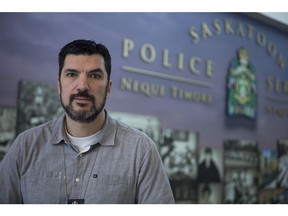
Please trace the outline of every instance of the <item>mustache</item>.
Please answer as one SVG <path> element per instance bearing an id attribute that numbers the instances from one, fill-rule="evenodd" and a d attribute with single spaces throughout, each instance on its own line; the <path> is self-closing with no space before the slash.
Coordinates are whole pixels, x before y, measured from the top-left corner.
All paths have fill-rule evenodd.
<path id="1" fill-rule="evenodd" d="M 74 94 L 70 95 L 70 102 L 71 102 L 77 97 L 81 97 L 85 98 L 90 99 L 93 101 L 95 100 L 95 98 L 92 94 L 91 96 L 87 91 L 80 91 L 76 94 Z"/>

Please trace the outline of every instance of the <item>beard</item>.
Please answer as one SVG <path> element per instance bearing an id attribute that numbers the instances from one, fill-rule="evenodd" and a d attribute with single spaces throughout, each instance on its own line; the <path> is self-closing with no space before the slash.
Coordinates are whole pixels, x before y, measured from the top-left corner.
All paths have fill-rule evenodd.
<path id="1" fill-rule="evenodd" d="M 74 94 L 70 95 L 69 99 L 69 103 L 68 105 L 64 105 L 62 98 L 62 90 L 61 88 L 60 96 L 60 100 L 63 107 L 66 113 L 72 120 L 82 123 L 89 123 L 94 121 L 102 110 L 103 110 L 106 102 L 107 94 L 107 90 L 106 88 L 106 92 L 102 102 L 99 107 L 96 107 L 95 98 L 93 95 L 88 94 L 88 92 L 86 91 L 80 91 L 76 94 Z M 74 110 L 72 103 L 75 98 L 76 97 L 83 97 L 88 99 L 91 101 L 92 105 L 89 111 L 78 111 Z M 81 104 L 77 104 L 80 106 L 81 106 Z"/>

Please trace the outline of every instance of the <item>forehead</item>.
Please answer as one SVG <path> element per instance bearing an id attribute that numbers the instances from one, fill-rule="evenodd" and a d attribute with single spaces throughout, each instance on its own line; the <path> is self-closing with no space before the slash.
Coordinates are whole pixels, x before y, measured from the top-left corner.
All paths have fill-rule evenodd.
<path id="1" fill-rule="evenodd" d="M 65 59 L 63 69 L 67 68 L 67 67 L 76 69 L 77 68 L 82 68 L 84 67 L 88 69 L 89 68 L 100 68 L 104 70 L 105 70 L 105 62 L 103 56 L 99 55 L 100 54 L 86 55 L 76 55 L 68 54 Z"/>

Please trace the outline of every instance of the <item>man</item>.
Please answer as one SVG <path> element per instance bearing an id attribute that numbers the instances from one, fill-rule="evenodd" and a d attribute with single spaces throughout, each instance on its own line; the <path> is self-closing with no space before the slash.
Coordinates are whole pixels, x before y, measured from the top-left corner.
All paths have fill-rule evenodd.
<path id="1" fill-rule="evenodd" d="M 119 203 L 174 203 L 172 192 L 160 158 L 155 145 L 149 137 L 141 132 L 111 118 L 104 108 L 106 100 L 111 91 L 112 83 L 110 79 L 111 67 L 111 57 L 106 47 L 89 40 L 76 40 L 64 46 L 59 53 L 59 67 L 58 90 L 61 102 L 66 114 L 63 118 L 57 119 L 26 131 L 20 134 L 13 143 L 0 165 L 0 203 L 108 203 L 112 204 Z"/>
<path id="2" fill-rule="evenodd" d="M 204 158 L 198 166 L 198 182 L 203 183 L 216 183 L 221 181 L 220 176 L 220 174 L 215 162 L 214 162 L 212 154 L 212 150 L 210 147 L 206 147 L 205 150 Z"/>

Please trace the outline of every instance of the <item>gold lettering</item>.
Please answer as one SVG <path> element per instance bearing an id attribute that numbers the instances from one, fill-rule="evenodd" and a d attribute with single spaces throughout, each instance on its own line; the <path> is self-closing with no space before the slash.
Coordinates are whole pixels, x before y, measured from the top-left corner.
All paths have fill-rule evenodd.
<path id="1" fill-rule="evenodd" d="M 192 100 L 193 98 L 193 92 L 189 91 L 185 91 L 184 94 L 184 99 L 188 100 Z"/>
<path id="2" fill-rule="evenodd" d="M 169 50 L 168 49 L 164 49 L 163 52 L 163 66 L 169 68 L 173 67 L 172 66 L 172 65 L 169 61 Z"/>
<path id="3" fill-rule="evenodd" d="M 140 55 L 142 60 L 146 63 L 153 63 L 155 61 L 156 57 L 156 51 L 154 47 L 150 44 L 144 44 L 141 48 Z M 148 55 L 147 56 L 147 51 L 150 54 Z"/>
<path id="4" fill-rule="evenodd" d="M 248 37 L 251 41 L 253 39 L 254 31 L 254 27 L 252 25 L 248 24 Z"/>
<path id="5" fill-rule="evenodd" d="M 139 81 L 135 80 L 133 82 L 133 91 L 137 93 L 139 92 Z"/>
<path id="6" fill-rule="evenodd" d="M 232 21 L 227 19 L 225 19 L 224 22 L 225 26 L 225 30 L 226 34 L 234 34 L 234 33 L 233 29 L 231 25 L 232 25 Z"/>
<path id="7" fill-rule="evenodd" d="M 283 83 L 284 81 L 283 86 L 283 92 L 285 95 L 288 91 L 288 80 L 284 80 Z"/>
<path id="8" fill-rule="evenodd" d="M 223 32 L 230 35 L 237 35 L 243 38 L 247 37 L 247 39 L 252 40 L 254 39 L 256 44 L 260 47 L 266 48 L 268 53 L 271 57 L 275 57 L 278 55 L 276 61 L 278 65 L 281 69 L 285 68 L 286 64 L 285 60 L 282 55 L 277 53 L 278 51 L 277 46 L 273 42 L 267 41 L 266 35 L 262 32 L 256 32 L 254 26 L 250 24 L 245 25 L 241 22 L 234 24 L 232 19 L 223 19 L 223 21 L 218 19 L 213 19 L 212 24 L 212 29 L 208 24 L 204 22 L 201 23 L 201 33 L 197 32 L 196 26 L 191 26 L 189 29 L 189 34 L 191 37 L 194 44 L 198 44 L 200 42 L 201 38 L 206 39 L 215 35 L 219 35 Z M 223 22 L 223 26 L 221 26 L 221 21 Z"/>
<path id="9" fill-rule="evenodd" d="M 209 104 L 211 104 L 212 100 L 212 96 L 209 94 L 198 92 L 189 91 L 179 88 L 178 87 L 173 85 L 172 87 L 171 85 L 171 97 L 174 99 L 178 99 L 186 101 L 202 103 Z"/>
<path id="10" fill-rule="evenodd" d="M 121 89 L 126 90 L 131 90 L 132 86 L 132 79 L 131 78 L 125 79 L 127 78 L 122 78 L 121 81 L 121 86 L 120 84 Z"/>
<path id="11" fill-rule="evenodd" d="M 243 25 L 242 23 L 238 23 L 237 29 L 236 30 L 236 34 L 241 36 L 242 37 L 246 36 L 245 35 Z"/>
<path id="12" fill-rule="evenodd" d="M 269 91 L 283 94 L 287 94 L 288 92 L 288 80 L 284 80 L 277 78 L 268 77 L 266 81 L 266 89 Z"/>
<path id="13" fill-rule="evenodd" d="M 148 82 L 144 82 L 143 83 L 142 82 L 140 86 L 140 90 L 144 95 L 148 96 L 151 96 L 152 94 L 151 90 L 150 85 Z"/>
<path id="14" fill-rule="evenodd" d="M 214 61 L 208 60 L 207 59 L 206 68 L 206 75 L 209 77 L 213 77 L 213 71 Z"/>
<path id="15" fill-rule="evenodd" d="M 135 93 L 141 93 L 146 96 L 148 97 L 152 96 L 156 96 L 163 97 L 165 94 L 165 86 L 147 82 L 140 82 L 137 80 L 133 80 L 130 78 L 122 78 L 121 81 L 121 89 L 124 90 L 131 91 Z"/>
<path id="16" fill-rule="evenodd" d="M 189 28 L 189 33 L 192 38 L 193 43 L 196 44 L 200 41 L 200 38 L 196 31 L 195 27 L 193 26 Z"/>
<path id="17" fill-rule="evenodd" d="M 268 77 L 266 81 L 267 90 L 269 91 L 273 91 L 273 79 L 270 77 Z"/>
<path id="18" fill-rule="evenodd" d="M 218 19 L 214 19 L 213 22 L 213 27 L 214 25 L 216 35 L 220 35 L 221 33 L 220 21 Z"/>
<path id="19" fill-rule="evenodd" d="M 277 53 L 277 49 L 275 45 L 273 43 L 269 42 L 267 45 L 267 50 L 269 55 L 273 57 L 275 57 Z"/>
<path id="20" fill-rule="evenodd" d="M 208 26 L 206 23 L 202 23 L 202 37 L 206 39 L 207 38 L 212 36 L 213 35 Z"/>
<path id="21" fill-rule="evenodd" d="M 277 61 L 278 66 L 282 69 L 284 69 L 286 64 L 284 57 L 280 54 L 277 59 L 276 61 Z"/>
<path id="22" fill-rule="evenodd" d="M 197 63 L 201 63 L 201 59 L 198 57 L 191 57 L 189 63 L 189 67 L 190 71 L 194 74 L 199 75 L 201 74 L 200 70 L 196 69 L 196 66 L 195 66 Z"/>
<path id="23" fill-rule="evenodd" d="M 265 107 L 265 111 L 269 113 L 274 114 L 280 117 L 287 117 L 288 115 L 288 109 L 282 108 L 278 108 L 271 105 L 266 105 Z"/>
<path id="24" fill-rule="evenodd" d="M 256 40 L 257 44 L 261 47 L 264 47 L 266 44 L 266 38 L 264 34 L 265 33 L 259 32 L 258 31 Z"/>
<path id="25" fill-rule="evenodd" d="M 184 68 L 184 54 L 182 53 L 178 53 L 178 68 L 179 70 L 183 70 Z"/>
<path id="26" fill-rule="evenodd" d="M 124 58 L 128 58 L 129 55 L 129 51 L 132 51 L 134 48 L 134 42 L 132 40 L 128 39 L 124 39 L 123 42 L 123 49 L 122 54 Z"/>
<path id="27" fill-rule="evenodd" d="M 159 88 L 159 96 L 163 97 L 165 94 L 165 87 L 162 85 L 160 85 Z"/>
<path id="28" fill-rule="evenodd" d="M 212 95 L 211 94 L 207 94 L 207 102 L 208 104 L 212 104 Z"/>
<path id="29" fill-rule="evenodd" d="M 173 85 L 172 87 L 171 85 L 171 95 L 173 98 L 177 98 L 177 93 L 178 87 Z"/>
<path id="30" fill-rule="evenodd" d="M 281 80 L 279 79 L 275 79 L 275 91 L 279 93 L 281 92 Z"/>

